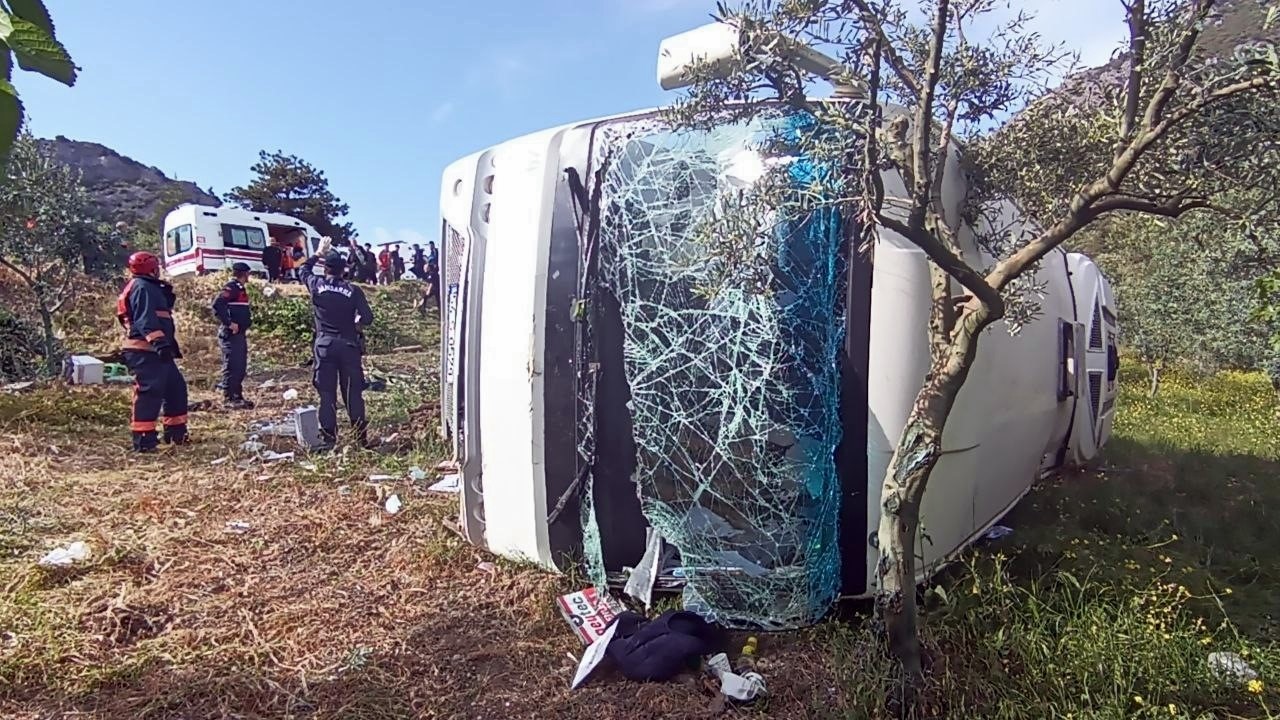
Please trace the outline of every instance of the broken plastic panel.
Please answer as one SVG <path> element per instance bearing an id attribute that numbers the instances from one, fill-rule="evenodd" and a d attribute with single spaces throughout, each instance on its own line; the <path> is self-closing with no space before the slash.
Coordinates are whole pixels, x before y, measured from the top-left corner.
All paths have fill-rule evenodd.
<path id="1" fill-rule="evenodd" d="M 766 157 L 811 128 L 804 119 L 778 117 L 718 127 L 710 131 L 672 131 L 657 119 L 624 120 L 603 126 L 595 137 L 593 173 L 601 169 L 599 268 L 593 292 L 611 294 L 620 308 L 624 366 L 631 401 L 627 404 L 636 450 L 634 479 L 646 520 L 677 551 L 687 607 L 723 624 L 781 629 L 809 624 L 820 618 L 838 595 L 841 582 L 838 544 L 839 484 L 833 455 L 841 439 L 839 358 L 844 329 L 840 222 L 835 209 L 812 210 L 796 217 L 755 206 L 758 237 L 725 250 L 728 236 L 739 237 L 751 187 L 780 162 L 792 188 L 813 188 L 816 166 L 804 157 Z M 597 584 L 605 584 L 598 523 L 594 521 L 589 477 L 584 506 L 584 532 L 589 570 Z M 599 412 L 587 388 L 587 419 Z"/>

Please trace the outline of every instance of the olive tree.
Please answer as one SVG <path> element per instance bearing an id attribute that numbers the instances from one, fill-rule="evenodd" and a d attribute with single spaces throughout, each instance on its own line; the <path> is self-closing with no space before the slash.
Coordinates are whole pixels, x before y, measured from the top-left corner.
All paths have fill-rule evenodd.
<path id="1" fill-rule="evenodd" d="M 69 86 L 74 86 L 78 70 L 64 46 L 57 39 L 53 22 L 42 0 L 0 0 L 0 163 L 7 156 L 24 122 L 24 109 L 12 81 L 14 60 L 21 69 L 38 73 Z"/>
<path id="2" fill-rule="evenodd" d="M 12 150 L 0 188 L 0 266 L 16 276 L 28 290 L 40 319 L 44 338 L 45 371 L 55 374 L 61 357 L 53 318 L 72 299 L 86 248 L 97 245 L 97 229 L 92 219 L 88 195 L 80 181 L 78 172 L 56 160 L 28 133 L 24 132 L 18 138 Z"/>
<path id="3" fill-rule="evenodd" d="M 865 231 L 847 241 L 865 252 L 878 232 L 895 232 L 921 249 L 932 265 L 932 305 L 928 329 L 931 361 L 882 484 L 876 612 L 908 682 L 923 679 L 918 631 L 916 542 L 922 500 L 939 457 L 946 422 L 975 358 L 983 332 L 1002 319 L 1011 332 L 1037 311 L 1033 272 L 1043 257 L 1098 220 L 1127 212 L 1175 218 L 1194 211 L 1212 210 L 1221 194 L 1258 181 L 1258 174 L 1276 163 L 1278 135 L 1264 113 L 1280 86 L 1274 47 L 1253 46 L 1224 57 L 1210 57 L 1200 43 L 1221 4 L 1212 0 L 1124 0 L 1119 6 L 1130 33 L 1126 49 L 1113 71 L 1077 77 L 1064 92 L 1042 93 L 1066 69 L 1064 48 L 1044 47 L 1023 14 L 1004 20 L 994 15 L 996 0 L 922 0 L 917 8 L 889 0 L 750 0 L 716 8 L 717 19 L 737 27 L 744 41 L 729 66 L 695 63 L 687 73 L 693 85 L 671 116 L 687 126 L 704 126 L 776 111 L 778 104 L 815 118 L 817 129 L 802 136 L 792 148 L 836 169 L 799 196 L 782 182 L 762 184 L 781 191 L 756 200 L 775 207 L 833 205 Z M 990 228 L 980 240 L 995 260 L 966 256 L 959 241 L 957 219 L 945 211 L 941 189 L 955 151 L 962 148 L 969 187 L 964 214 L 976 227 Z M 795 46 L 807 46 L 838 59 L 847 69 L 827 76 L 845 91 L 826 101 L 813 101 L 809 92 L 817 80 L 812 63 L 796 62 Z M 1032 222 L 1012 231 L 983 222 L 1014 200 Z"/>

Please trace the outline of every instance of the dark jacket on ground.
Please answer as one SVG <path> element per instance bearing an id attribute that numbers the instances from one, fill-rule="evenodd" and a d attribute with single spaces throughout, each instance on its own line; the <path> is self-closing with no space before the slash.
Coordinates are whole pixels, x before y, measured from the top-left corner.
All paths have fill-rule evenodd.
<path id="1" fill-rule="evenodd" d="M 239 332 L 243 333 L 251 327 L 252 319 L 250 302 L 245 286 L 238 280 L 233 278 L 225 285 L 223 289 L 215 298 L 212 304 L 213 312 L 224 328 L 228 328 L 230 324 L 234 323 L 239 326 Z"/>
<path id="2" fill-rule="evenodd" d="M 176 331 L 172 315 L 176 297 L 170 284 L 155 278 L 143 276 L 133 276 L 117 298 L 117 317 L 126 331 L 126 338 L 122 346 L 126 350 L 160 352 L 178 358 L 182 357 L 176 338 Z"/>

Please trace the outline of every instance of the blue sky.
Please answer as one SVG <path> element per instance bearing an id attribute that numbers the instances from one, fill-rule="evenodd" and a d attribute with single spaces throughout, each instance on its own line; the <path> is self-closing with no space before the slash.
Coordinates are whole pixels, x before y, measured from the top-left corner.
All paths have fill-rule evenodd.
<path id="1" fill-rule="evenodd" d="M 435 234 L 440 173 L 448 162 L 497 142 L 565 122 L 660 105 L 674 98 L 656 87 L 655 68 L 658 43 L 664 37 L 707 22 L 714 0 L 367 0 L 361 4 L 328 0 L 224 0 L 214 3 L 185 0 L 47 0 L 61 38 L 83 70 L 77 87 L 69 89 L 38 77 L 17 78 L 35 134 L 99 142 L 166 173 L 223 192 L 246 181 L 260 148 L 297 154 L 327 172 L 332 190 L 352 207 L 350 217 L 364 241 L 418 242 Z M 1070 41 L 1091 65 L 1104 61 L 1123 33 L 1118 0 L 1012 0 L 1039 13 L 1036 27 L 1049 41 Z"/>

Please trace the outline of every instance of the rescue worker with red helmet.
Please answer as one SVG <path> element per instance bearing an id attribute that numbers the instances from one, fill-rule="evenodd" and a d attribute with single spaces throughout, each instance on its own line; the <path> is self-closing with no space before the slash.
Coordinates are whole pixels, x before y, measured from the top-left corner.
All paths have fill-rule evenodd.
<path id="1" fill-rule="evenodd" d="M 147 252 L 136 252 L 129 256 L 127 264 L 131 277 L 117 298 L 117 318 L 126 331 L 122 347 L 124 360 L 135 380 L 131 422 L 133 449 L 138 452 L 155 452 L 159 441 L 158 426 L 163 425 L 163 441 L 168 444 L 188 444 L 188 388 L 184 376 L 174 360 L 183 357 L 178 343 L 172 314 L 176 299 L 172 286 L 159 278 L 160 263 L 156 256 Z"/>
<path id="2" fill-rule="evenodd" d="M 255 405 L 243 396 L 243 384 L 247 369 L 248 346 L 246 333 L 252 325 L 251 308 L 246 286 L 251 269 L 246 263 L 238 262 L 232 265 L 233 276 L 215 298 L 211 309 L 221 325 L 217 335 L 222 356 L 222 385 L 226 407 L 230 409 L 252 409 Z"/>

